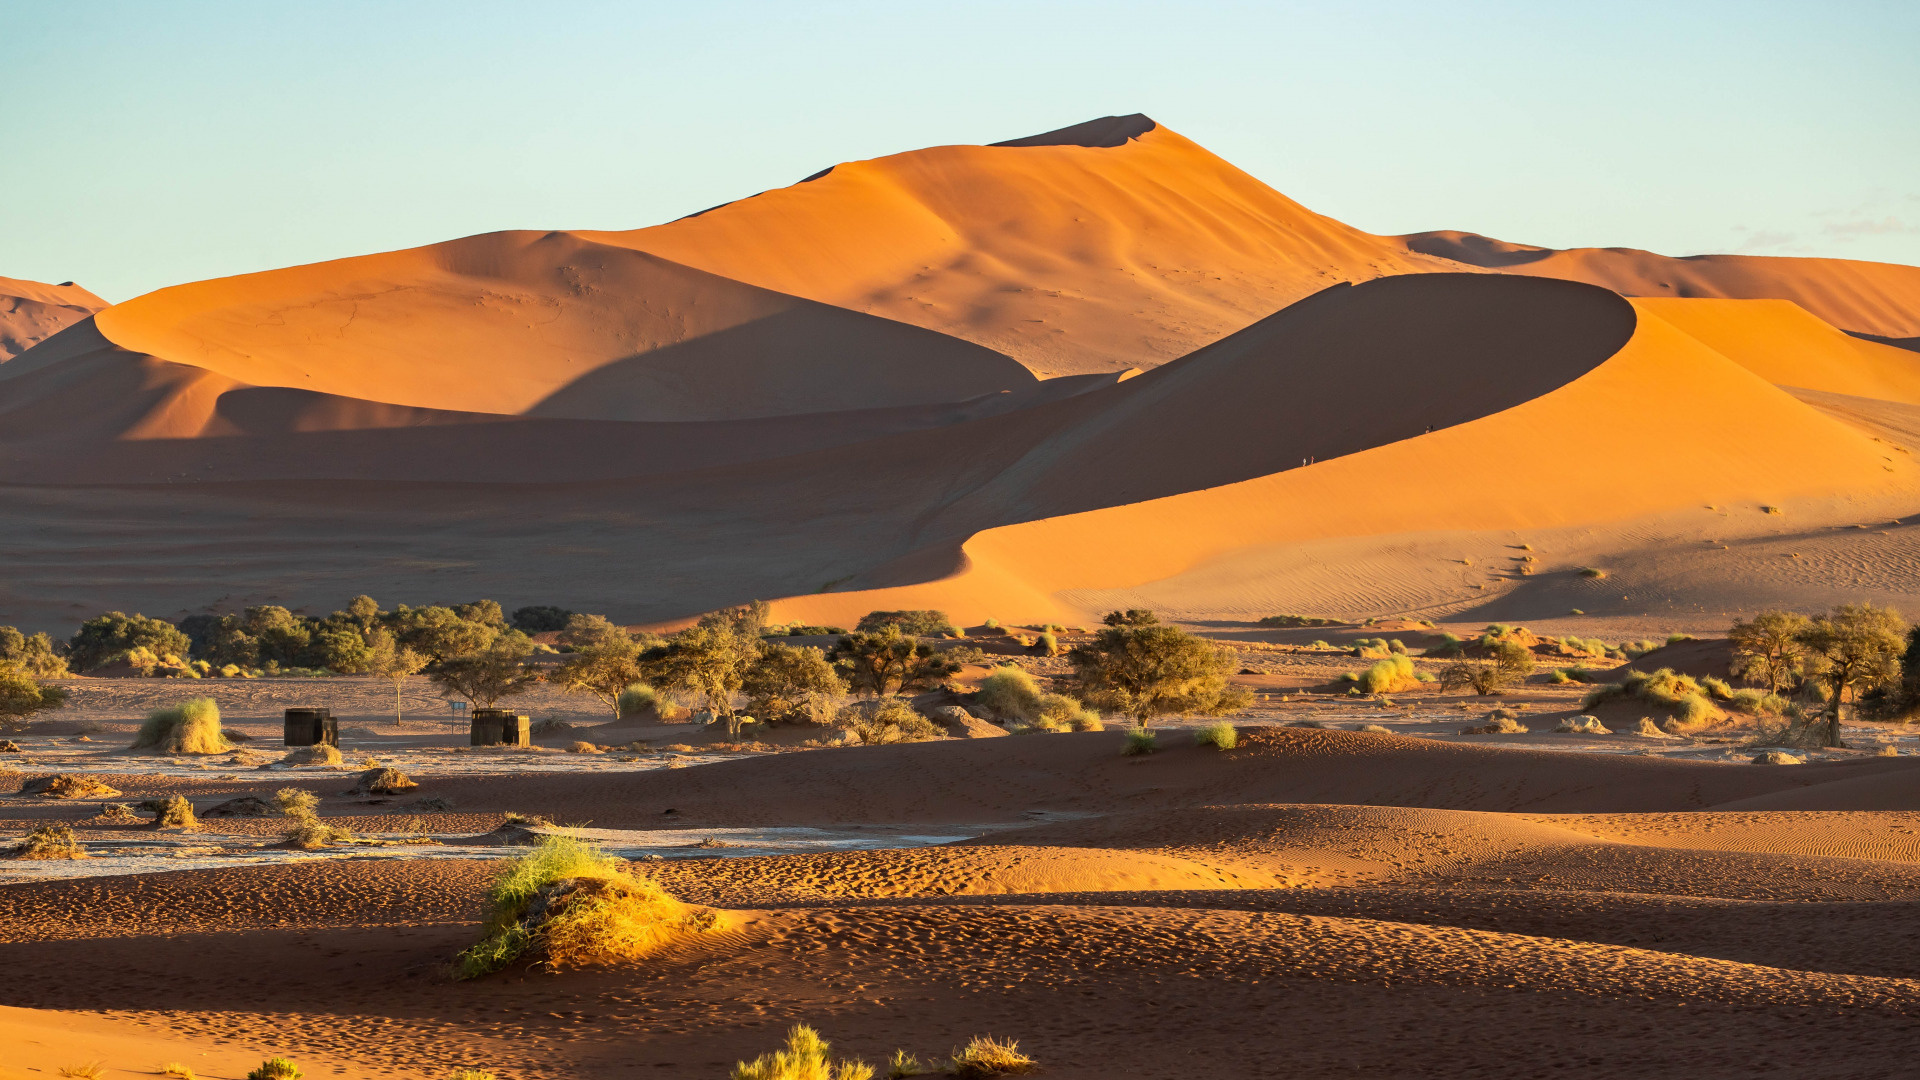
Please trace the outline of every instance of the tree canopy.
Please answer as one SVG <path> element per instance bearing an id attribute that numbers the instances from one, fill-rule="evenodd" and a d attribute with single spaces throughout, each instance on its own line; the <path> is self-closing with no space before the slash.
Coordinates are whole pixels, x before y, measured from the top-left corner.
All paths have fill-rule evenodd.
<path id="1" fill-rule="evenodd" d="M 1091 642 L 1074 648 L 1068 653 L 1083 700 L 1098 707 L 1130 716 L 1144 729 L 1154 717 L 1165 715 L 1222 715 L 1248 706 L 1252 692 L 1229 684 L 1234 665 L 1231 650 L 1167 624 L 1113 625 L 1097 633 Z"/>

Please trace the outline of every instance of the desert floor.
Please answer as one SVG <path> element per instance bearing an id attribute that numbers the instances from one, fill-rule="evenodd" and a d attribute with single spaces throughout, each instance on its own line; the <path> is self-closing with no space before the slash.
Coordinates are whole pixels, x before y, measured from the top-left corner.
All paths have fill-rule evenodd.
<path id="1" fill-rule="evenodd" d="M 75 680 L 74 704 L 17 738 L 4 790 L 52 772 L 93 774 L 122 795 L 74 801 L 0 795 L 0 840 L 50 820 L 73 825 L 92 858 L 0 865 L 0 1078 L 20 1080 L 95 1060 L 116 1080 L 180 1060 L 204 1077 L 237 1078 L 270 1053 L 294 1057 L 312 1077 L 438 1077 L 470 1065 L 510 1078 L 714 1077 L 775 1046 L 792 1022 L 812 1023 L 844 1054 L 880 1064 L 898 1047 L 932 1061 L 977 1033 L 1018 1039 L 1049 1077 L 1911 1076 L 1920 1004 L 1920 737 L 1898 724 L 1848 729 L 1852 750 L 1814 753 L 1800 766 L 1754 766 L 1737 730 L 1686 737 L 1553 734 L 1585 689 L 1533 683 L 1495 699 L 1423 691 L 1385 703 L 1318 692 L 1359 661 L 1309 642 L 1375 635 L 1372 628 L 1218 632 L 1242 645 L 1243 681 L 1261 692 L 1230 752 L 1195 745 L 1180 722 L 1166 724 L 1156 754 L 1123 757 L 1120 731 L 961 739 L 876 747 L 809 747 L 792 731 L 763 744 L 728 744 L 687 724 L 604 722 L 586 702 L 541 690 L 518 701 L 531 716 L 576 724 L 526 751 L 464 749 L 424 680 L 402 690 L 408 723 L 395 727 L 391 685 L 358 678 L 231 681 Z M 484 889 L 517 838 L 571 828 L 600 841 L 688 901 L 720 908 L 724 926 L 635 967 L 556 972 L 524 967 L 467 983 L 450 979 L 448 961 L 475 939 Z M 215 697 L 247 750 L 204 761 L 128 754 L 128 735 L 144 710 L 201 691 Z M 219 801 L 289 786 L 319 792 L 326 820 L 353 828 L 358 842 L 314 853 L 278 848 L 276 819 L 204 816 Z M 344 768 L 278 765 L 280 709 L 326 703 L 343 717 Z M 190 834 L 104 820 L 102 804 L 185 793 L 204 817 Z M 402 796 L 343 795 L 366 760 L 398 765 L 421 785 Z M 1526 735 L 1459 735 L 1494 705 L 1514 709 L 1533 730 Z M 556 824 L 504 828 L 509 811 Z M 575 740 L 613 749 L 568 754 Z"/>

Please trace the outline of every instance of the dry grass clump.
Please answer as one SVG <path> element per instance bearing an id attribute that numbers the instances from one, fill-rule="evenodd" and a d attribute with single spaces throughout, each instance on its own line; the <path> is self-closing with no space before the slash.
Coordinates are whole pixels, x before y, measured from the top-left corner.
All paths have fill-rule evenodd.
<path id="1" fill-rule="evenodd" d="M 77 841 L 71 828 L 65 825 L 43 824 L 32 829 L 24 838 L 22 843 L 8 850 L 5 857 L 12 859 L 46 861 L 83 859 L 89 857 Z"/>
<path id="2" fill-rule="evenodd" d="M 150 827 L 156 829 L 197 829 L 198 825 L 191 802 L 183 795 L 176 794 L 163 799 L 144 800 L 140 807 L 154 812 L 156 816 Z"/>
<path id="3" fill-rule="evenodd" d="M 805 1024 L 796 1024 L 788 1033 L 785 1048 L 761 1056 L 750 1062 L 738 1062 L 730 1075 L 732 1080 L 873 1080 L 874 1068 L 859 1061 L 832 1062 L 828 1055 L 829 1045 L 815 1030 Z"/>
<path id="4" fill-rule="evenodd" d="M 1157 749 L 1154 731 L 1142 727 L 1137 727 L 1128 731 L 1122 750 L 1124 756 L 1144 755 L 1153 753 Z"/>
<path id="5" fill-rule="evenodd" d="M 184 1063 L 176 1062 L 169 1062 L 159 1066 L 159 1073 L 174 1080 L 197 1080 L 197 1076 L 191 1068 Z"/>
<path id="6" fill-rule="evenodd" d="M 990 1036 L 975 1036 L 966 1046 L 954 1051 L 949 1064 L 950 1071 L 962 1080 L 1031 1072 L 1038 1063 L 1018 1050 L 1018 1041 L 996 1039 Z"/>
<path id="7" fill-rule="evenodd" d="M 361 773 L 351 793 L 358 794 L 393 795 L 417 788 L 419 783 L 413 781 L 401 770 L 391 767 L 368 768 Z"/>
<path id="8" fill-rule="evenodd" d="M 940 737 L 946 733 L 939 726 L 913 709 L 905 700 L 890 696 L 874 702 L 850 705 L 843 712 L 837 725 L 855 734 L 861 743 L 868 745 L 883 745 L 895 743 L 923 741 Z"/>
<path id="9" fill-rule="evenodd" d="M 1651 718 L 1642 716 L 1636 724 L 1635 734 L 1643 737 L 1662 738 L 1669 738 L 1669 734 L 1656 725 Z"/>
<path id="10" fill-rule="evenodd" d="M 298 748 L 286 754 L 282 759 L 282 763 L 296 765 L 320 765 L 338 767 L 343 765 L 344 760 L 338 748 L 329 744 L 321 743 L 310 746 Z"/>
<path id="11" fill-rule="evenodd" d="M 317 814 L 319 798 L 315 793 L 296 788 L 284 788 L 275 793 L 273 802 L 289 823 L 282 835 L 287 846 L 301 850 L 317 850 L 352 839 L 351 829 L 322 823 Z"/>
<path id="12" fill-rule="evenodd" d="M 281 1057 L 272 1057 L 248 1073 L 246 1080 L 299 1080 L 304 1075 L 302 1070 L 291 1060 Z"/>
<path id="13" fill-rule="evenodd" d="M 95 1061 L 90 1063 L 72 1064 L 60 1067 L 57 1071 L 57 1075 L 64 1078 L 76 1078 L 76 1080 L 104 1080 L 107 1074 L 103 1062 Z"/>
<path id="14" fill-rule="evenodd" d="M 1366 671 L 1347 677 L 1368 694 L 1396 693 L 1417 689 L 1425 682 L 1432 681 L 1430 676 L 1424 676 L 1415 670 L 1410 658 L 1405 653 L 1396 653 L 1370 666 Z"/>
<path id="15" fill-rule="evenodd" d="M 448 1074 L 447 1080 L 498 1080 L 497 1075 L 489 1071 L 469 1068 L 457 1068 Z"/>
<path id="16" fill-rule="evenodd" d="M 1232 749 L 1237 745 L 1238 737 L 1237 728 L 1230 723 L 1223 721 L 1203 726 L 1195 731 L 1195 743 L 1201 746 L 1212 746 L 1223 751 Z"/>
<path id="17" fill-rule="evenodd" d="M 1588 715 L 1582 715 L 1563 720 L 1556 729 L 1556 733 L 1607 734 L 1613 733 L 1598 718 Z"/>
<path id="18" fill-rule="evenodd" d="M 1663 668 L 1651 674 L 1631 670 L 1620 683 L 1597 687 L 1584 698 L 1582 708 L 1589 710 L 1611 701 L 1638 700 L 1670 712 L 1675 723 L 1682 727 L 1700 727 L 1725 718 L 1725 713 L 1710 701 L 1704 688 L 1694 678 Z"/>
<path id="19" fill-rule="evenodd" d="M 994 670 L 982 680 L 975 700 L 1004 722 L 1023 725 L 1019 730 L 1049 732 L 1104 730 L 1104 723 L 1098 712 L 1071 696 L 1043 691 L 1033 675 L 1016 666 L 1003 666 Z"/>
<path id="20" fill-rule="evenodd" d="M 24 752 L 21 746 L 15 741 L 8 739 L 0 739 L 0 753 L 20 753 Z"/>
<path id="21" fill-rule="evenodd" d="M 1766 750 L 1751 759 L 1751 764 L 1762 765 L 1796 765 L 1804 763 L 1804 759 L 1780 750 Z"/>
<path id="22" fill-rule="evenodd" d="M 1497 709 L 1486 714 L 1481 725 L 1463 728 L 1461 734 L 1525 734 L 1531 732 L 1529 727 L 1518 723 L 1516 715 L 1512 711 L 1505 709 Z"/>
<path id="23" fill-rule="evenodd" d="M 496 971 L 523 955 L 533 955 L 555 969 L 636 961 L 687 935 L 714 929 L 720 922 L 712 910 L 684 905 L 649 879 L 630 875 L 594 846 L 567 836 L 548 836 L 526 856 L 506 864 L 488 895 L 489 911 L 482 940 L 459 956 L 455 975 L 466 980 Z"/>
<path id="24" fill-rule="evenodd" d="M 211 698 L 201 697 L 188 700 L 176 706 L 152 711 L 137 733 L 130 749 L 147 749 L 166 754 L 217 754 L 230 752 L 233 748 L 222 731 L 217 704 Z"/>
<path id="25" fill-rule="evenodd" d="M 925 1074 L 928 1070 L 917 1057 L 897 1048 L 887 1064 L 886 1080 L 900 1080 Z"/>
<path id="26" fill-rule="evenodd" d="M 568 747 L 566 752 L 576 754 L 601 754 L 605 751 L 596 744 L 585 741 L 575 741 Z"/>
<path id="27" fill-rule="evenodd" d="M 29 781 L 22 786 L 19 793 L 25 795 L 38 795 L 44 798 L 59 799 L 110 798 L 120 796 L 120 791 L 91 776 L 80 774 L 60 774 Z"/>

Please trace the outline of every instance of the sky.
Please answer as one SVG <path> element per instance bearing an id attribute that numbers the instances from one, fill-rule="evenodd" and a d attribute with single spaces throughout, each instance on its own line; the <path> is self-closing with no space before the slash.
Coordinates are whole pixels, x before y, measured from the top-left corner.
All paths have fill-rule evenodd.
<path id="1" fill-rule="evenodd" d="M 78 282 L 113 302 L 174 283 L 423 244 L 504 228 L 639 228 L 796 180 L 835 163 L 941 144 L 997 142 L 1109 114 L 1145 112 L 1313 209 L 1378 234 L 1456 228 L 1543 246 L 1633 246 L 1675 255 L 1726 252 L 1920 261 L 1920 3 L 1904 2 L 1328 3 L 814 3 L 534 3 L 329 0 L 326 4 L 0 0 L 0 276 Z"/>

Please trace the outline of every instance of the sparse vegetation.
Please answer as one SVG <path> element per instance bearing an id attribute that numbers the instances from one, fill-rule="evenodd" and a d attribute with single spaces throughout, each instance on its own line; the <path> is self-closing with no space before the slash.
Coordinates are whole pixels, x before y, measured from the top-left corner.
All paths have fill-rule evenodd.
<path id="1" fill-rule="evenodd" d="M 1128 730 L 1122 749 L 1122 755 L 1127 756 L 1147 755 L 1154 752 L 1157 748 L 1155 732 L 1145 727 L 1136 727 Z"/>
<path id="2" fill-rule="evenodd" d="M 1609 576 L 1609 572 L 1604 569 L 1590 566 L 1580 568 L 1579 573 L 1583 578 L 1594 579 L 1604 579 Z"/>
<path id="3" fill-rule="evenodd" d="M 1430 679 L 1417 672 L 1410 658 L 1404 654 L 1394 654 L 1388 658 L 1379 660 L 1364 671 L 1355 676 L 1356 684 L 1367 693 L 1374 694 L 1394 693 L 1416 689 Z"/>
<path id="4" fill-rule="evenodd" d="M 954 1050 L 950 1062 L 950 1071 L 957 1077 L 965 1080 L 1031 1072 L 1037 1065 L 1034 1059 L 1020 1052 L 1017 1041 L 996 1039 L 990 1036 L 975 1036 L 964 1047 Z"/>
<path id="5" fill-rule="evenodd" d="M 0 732 L 15 732 L 23 729 L 28 719 L 38 712 L 62 706 L 68 699 L 68 693 L 64 689 L 42 685 L 16 662 L 0 660 Z"/>
<path id="6" fill-rule="evenodd" d="M 527 667 L 527 660 L 534 652 L 532 641 L 522 633 L 510 630 L 497 633 L 487 645 L 443 659 L 428 677 L 442 688 L 443 696 L 463 698 L 476 708 L 492 708 L 502 698 L 524 694 L 540 677 Z"/>
<path id="7" fill-rule="evenodd" d="M 1127 610 L 1108 612 L 1102 619 L 1103 624 L 1109 626 L 1129 626 L 1134 627 L 1156 625 L 1160 621 L 1156 613 L 1147 609 L 1125 609 Z M 1268 625 L 1267 620 L 1262 620 L 1261 625 Z"/>
<path id="8" fill-rule="evenodd" d="M 160 1066 L 161 1074 L 174 1080 L 197 1080 L 197 1076 L 191 1068 L 183 1063 L 177 1062 L 169 1062 Z"/>
<path id="9" fill-rule="evenodd" d="M 1638 700 L 1668 712 L 1675 723 L 1684 728 L 1700 727 L 1724 718 L 1725 714 L 1713 704 L 1704 688 L 1694 678 L 1663 668 L 1651 674 L 1630 670 L 1621 682 L 1597 687 L 1583 698 L 1582 709 L 1590 710 L 1613 701 Z"/>
<path id="10" fill-rule="evenodd" d="M 5 857 L 14 859 L 47 861 L 85 859 L 88 855 L 76 839 L 72 827 L 56 824 L 43 824 L 35 827 L 27 833 L 20 844 L 10 849 Z"/>
<path id="11" fill-rule="evenodd" d="M 179 705 L 150 712 L 131 745 L 132 750 L 148 749 L 167 754 L 214 754 L 231 752 L 232 747 L 221 731 L 219 708 L 211 698 L 200 697 L 187 700 Z"/>
<path id="12" fill-rule="evenodd" d="M 58 1076 L 75 1080 L 104 1080 L 107 1075 L 103 1062 L 99 1061 L 84 1063 L 61 1066 L 57 1071 Z"/>
<path id="13" fill-rule="evenodd" d="M 198 824 L 192 804 L 184 795 L 175 794 L 162 799 L 144 800 L 141 807 L 154 812 L 156 816 L 151 825 L 156 829 L 178 829 L 189 830 L 197 828 Z"/>
<path id="14" fill-rule="evenodd" d="M 300 1080 L 304 1073 L 291 1059 L 276 1056 L 267 1060 L 248 1073 L 246 1080 Z"/>
<path id="15" fill-rule="evenodd" d="M 715 912 L 682 904 L 652 881 L 620 870 L 619 861 L 604 855 L 595 846 L 564 836 L 547 836 L 529 854 L 504 865 L 487 897 L 489 909 L 481 941 L 460 955 L 455 968 L 459 978 L 473 978 L 499 970 L 526 954 L 554 968 L 607 965 L 639 960 L 683 936 L 712 929 L 719 924 Z"/>
<path id="16" fill-rule="evenodd" d="M 936 723 L 916 712 L 905 700 L 895 697 L 848 705 L 843 713 L 842 726 L 856 735 L 861 743 L 868 745 L 884 745 L 893 743 L 923 741 L 940 737 L 945 733 Z"/>
<path id="17" fill-rule="evenodd" d="M 812 1027 L 797 1023 L 788 1033 L 785 1047 L 749 1062 L 738 1062 L 731 1073 L 731 1080 L 873 1080 L 874 1068 L 859 1061 L 843 1061 L 836 1064 L 829 1057 L 830 1046 Z M 911 1072 L 897 1075 L 916 1075 Z"/>
<path id="18" fill-rule="evenodd" d="M 20 793 L 38 795 L 45 798 L 72 800 L 86 798 L 110 798 L 118 796 L 120 792 L 94 777 L 83 774 L 59 774 L 30 781 L 21 787 Z"/>
<path id="19" fill-rule="evenodd" d="M 288 846 L 301 850 L 318 850 L 352 838 L 351 831 L 347 828 L 328 825 L 320 820 L 317 813 L 319 796 L 312 792 L 296 788 L 283 788 L 276 792 L 272 803 L 288 821 L 282 834 L 283 840 Z"/>
<path id="20" fill-rule="evenodd" d="M 1069 652 L 1081 698 L 1093 705 L 1131 716 L 1143 728 L 1155 717 L 1168 714 L 1218 716 L 1244 708 L 1252 701 L 1251 691 L 1228 682 L 1234 667 L 1233 651 L 1166 624 L 1140 626 L 1111 626 L 1096 633 L 1094 640 Z"/>
<path id="21" fill-rule="evenodd" d="M 1234 725 L 1223 721 L 1203 726 L 1195 731 L 1195 743 L 1201 746 L 1211 746 L 1223 751 L 1233 749 L 1238 743 L 1238 732 Z"/>
<path id="22" fill-rule="evenodd" d="M 945 612 L 935 610 L 903 610 L 899 611 L 874 611 L 861 618 L 856 625 L 855 631 L 859 633 L 877 633 L 889 626 L 897 627 L 901 633 L 911 637 L 934 637 L 945 636 L 956 629 Z"/>

